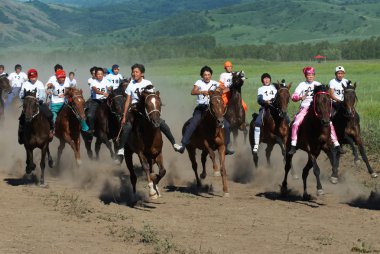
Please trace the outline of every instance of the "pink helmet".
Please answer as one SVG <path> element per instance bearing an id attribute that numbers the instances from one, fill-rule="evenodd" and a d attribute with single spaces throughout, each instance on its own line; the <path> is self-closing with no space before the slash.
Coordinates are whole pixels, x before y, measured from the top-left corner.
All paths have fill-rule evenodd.
<path id="1" fill-rule="evenodd" d="M 315 70 L 314 68 L 310 66 L 306 66 L 303 70 L 304 75 L 307 76 L 309 74 L 313 74 L 313 75 L 315 74 Z"/>

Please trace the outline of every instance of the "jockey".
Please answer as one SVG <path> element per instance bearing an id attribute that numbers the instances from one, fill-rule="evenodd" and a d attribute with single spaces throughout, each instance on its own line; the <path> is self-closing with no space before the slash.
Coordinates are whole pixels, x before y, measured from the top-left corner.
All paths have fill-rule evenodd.
<path id="1" fill-rule="evenodd" d="M 119 72 L 119 66 L 116 64 L 114 64 L 111 71 L 106 77 L 110 82 L 114 90 L 118 88 L 120 83 L 123 78 L 123 77 Z"/>
<path id="2" fill-rule="evenodd" d="M 132 75 L 132 79 L 127 88 L 125 92 L 127 94 L 127 98 L 125 104 L 123 117 L 121 123 L 123 130 L 121 135 L 119 149 L 117 155 L 124 155 L 124 147 L 127 142 L 130 133 L 132 129 L 132 125 L 134 120 L 134 115 L 133 111 L 136 110 L 138 111 L 137 105 L 139 101 L 137 90 L 142 91 L 142 89 L 153 84 L 148 80 L 144 79 L 145 69 L 144 65 L 140 64 L 135 64 L 131 67 Z M 171 143 L 173 147 L 176 151 L 180 149 L 180 145 L 176 144 L 174 136 L 173 136 L 169 127 L 163 119 L 160 123 L 160 129 L 168 139 Z"/>
<path id="3" fill-rule="evenodd" d="M 274 100 L 277 93 L 277 91 L 276 87 L 272 84 L 271 83 L 271 78 L 270 74 L 266 73 L 263 73 L 261 77 L 261 81 L 263 85 L 263 86 L 258 89 L 258 93 L 257 100 L 258 104 L 262 107 L 260 107 L 258 115 L 255 121 L 254 140 L 254 142 L 253 153 L 257 153 L 258 151 L 260 139 L 260 133 L 264 111 L 267 106 L 272 104 L 273 100 Z"/>
<path id="4" fill-rule="evenodd" d="M 300 83 L 297 87 L 295 91 L 292 96 L 292 99 L 294 102 L 301 101 L 301 104 L 298 112 L 295 117 L 292 127 L 291 136 L 291 146 L 289 154 L 295 154 L 296 152 L 297 141 L 298 131 L 299 126 L 301 125 L 307 113 L 311 103 L 313 100 L 313 92 L 315 86 L 319 86 L 322 84 L 314 80 L 315 76 L 315 72 L 314 67 L 308 66 L 303 69 L 304 76 L 305 74 L 306 81 Z M 344 152 L 339 143 L 337 139 L 336 133 L 334 127 L 330 121 L 331 134 L 331 138 L 334 144 L 335 149 L 340 153 L 344 153 Z"/>
<path id="5" fill-rule="evenodd" d="M 28 80 L 28 79 L 27 75 L 23 72 L 21 72 L 22 68 L 20 64 L 16 64 L 15 67 L 15 72 L 11 73 L 8 77 L 8 78 L 11 83 L 12 90 L 9 92 L 7 100 L 5 104 L 5 108 L 8 108 L 12 102 L 15 97 L 18 97 L 23 83 Z"/>
<path id="6" fill-rule="evenodd" d="M 95 72 L 95 75 L 96 79 L 92 80 L 90 85 L 91 91 L 91 100 L 89 100 L 88 115 L 87 115 L 89 123 L 90 131 L 88 132 L 92 133 L 94 132 L 94 128 L 95 118 L 96 112 L 99 106 L 108 96 L 108 91 L 111 86 L 111 85 L 108 80 L 104 78 L 104 72 L 103 68 L 97 68 Z"/>
<path id="7" fill-rule="evenodd" d="M 4 76 L 7 77 L 8 77 L 8 75 L 5 71 L 5 69 L 4 65 L 0 65 L 0 78 Z"/>
<path id="8" fill-rule="evenodd" d="M 230 61 L 226 61 L 224 64 L 224 68 L 226 72 L 225 72 L 220 75 L 219 81 L 219 85 L 222 89 L 223 87 L 223 93 L 222 97 L 225 104 L 226 105 L 228 105 L 229 99 L 231 95 L 230 92 L 229 88 L 232 84 L 232 70 L 233 66 L 231 62 Z M 242 105 L 245 112 L 247 112 L 247 107 L 246 103 L 242 100 Z"/>
<path id="9" fill-rule="evenodd" d="M 334 116 L 336 112 L 339 108 L 341 105 L 341 103 L 344 99 L 344 88 L 342 88 L 347 86 L 348 80 L 344 78 L 345 74 L 345 70 L 343 66 L 337 66 L 335 69 L 335 79 L 332 79 L 329 83 L 329 94 L 333 101 L 332 103 L 333 109 L 332 116 Z"/>
<path id="10" fill-rule="evenodd" d="M 50 129 L 49 138 L 52 139 L 54 135 L 54 130 L 53 115 L 46 104 L 44 103 L 46 99 L 46 94 L 44 85 L 41 81 L 37 80 L 38 76 L 38 72 L 34 69 L 30 69 L 28 72 L 28 80 L 22 84 L 21 90 L 19 94 L 20 99 L 24 99 L 24 93 L 30 91 L 36 91 L 36 97 L 39 103 L 39 110 L 48 120 L 50 125 Z M 22 112 L 19 119 L 18 140 L 19 144 L 23 143 L 22 135 L 24 123 L 24 113 Z"/>
<path id="11" fill-rule="evenodd" d="M 91 77 L 89 78 L 87 82 L 89 87 L 91 86 L 92 81 L 96 79 L 95 73 L 97 68 L 96 66 L 92 66 L 94 67 L 90 68 Z"/>
<path id="12" fill-rule="evenodd" d="M 75 78 L 75 74 L 74 72 L 70 72 L 69 75 L 69 79 L 70 87 L 75 87 L 76 89 L 77 85 L 77 82 Z"/>
<path id="13" fill-rule="evenodd" d="M 208 90 L 214 90 L 219 87 L 219 83 L 211 79 L 213 71 L 209 66 L 203 66 L 200 72 L 201 80 L 196 81 L 191 92 L 191 95 L 197 95 L 197 105 L 194 110 L 193 115 L 187 128 L 186 128 L 181 141 L 182 144 L 178 152 L 183 153 L 187 144 L 189 144 L 192 135 L 195 130 L 199 124 L 201 120 L 203 112 L 204 112 L 208 109 L 209 101 Z M 230 134 L 229 123 L 224 118 L 224 126 L 226 133 L 226 154 L 230 155 L 234 153 L 234 151 L 230 150 L 228 146 L 230 142 Z"/>
<path id="14" fill-rule="evenodd" d="M 49 78 L 46 84 L 46 86 L 47 88 L 47 85 L 53 83 L 54 81 L 58 81 L 57 80 L 56 74 L 55 74 Z M 63 66 L 59 64 L 56 64 L 54 67 L 54 73 L 55 73 L 59 70 L 63 70 Z"/>

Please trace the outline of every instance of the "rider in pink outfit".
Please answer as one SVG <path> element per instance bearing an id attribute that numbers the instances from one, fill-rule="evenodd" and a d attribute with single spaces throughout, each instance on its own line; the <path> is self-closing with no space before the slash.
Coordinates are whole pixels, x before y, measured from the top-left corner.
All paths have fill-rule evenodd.
<path id="1" fill-rule="evenodd" d="M 291 144 L 291 148 L 288 154 L 294 154 L 296 151 L 298 131 L 300 125 L 301 125 L 313 99 L 313 95 L 314 87 L 322 84 L 314 80 L 315 76 L 315 70 L 312 66 L 308 66 L 303 69 L 304 76 L 305 74 L 306 81 L 300 83 L 297 87 L 295 91 L 292 96 L 292 99 L 294 102 L 301 101 L 301 105 L 300 106 L 299 111 L 296 115 L 292 127 Z M 344 152 L 339 143 L 337 139 L 336 133 L 334 127 L 330 121 L 331 133 L 331 138 L 334 144 L 335 148 L 338 152 L 342 153 Z"/>

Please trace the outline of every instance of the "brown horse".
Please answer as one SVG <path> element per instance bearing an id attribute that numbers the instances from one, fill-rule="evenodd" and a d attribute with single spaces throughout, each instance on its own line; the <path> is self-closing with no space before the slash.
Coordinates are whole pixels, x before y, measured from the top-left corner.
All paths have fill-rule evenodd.
<path id="1" fill-rule="evenodd" d="M 4 114 L 4 103 L 3 96 L 4 96 L 3 92 L 6 92 L 10 90 L 11 88 L 10 83 L 7 77 L 6 76 L 2 76 L 1 78 L 0 76 L 0 121 L 2 121 Z"/>
<path id="2" fill-rule="evenodd" d="M 341 105 L 332 119 L 338 138 L 339 142 L 342 144 L 349 144 L 351 147 L 353 152 L 355 165 L 360 161 L 357 150 L 355 144 L 358 146 L 361 156 L 366 165 L 369 174 L 374 178 L 378 177 L 378 173 L 374 172 L 371 166 L 368 161 L 361 136 L 360 127 L 359 116 L 356 111 L 355 106 L 357 100 L 356 91 L 356 82 L 353 86 L 350 81 L 345 88 L 344 86 L 344 100 Z M 330 179 L 332 183 L 337 183 L 338 179 L 338 171 L 332 173 L 332 175 Z M 340 153 L 337 156 L 337 166 L 339 166 Z"/>
<path id="3" fill-rule="evenodd" d="M 241 89 L 244 84 L 245 76 L 244 71 L 238 72 L 232 72 L 232 83 L 229 89 L 231 94 L 229 99 L 227 111 L 225 115 L 226 120 L 230 123 L 230 128 L 234 138 L 234 143 L 236 144 L 238 134 L 238 130 L 243 131 L 244 135 L 244 142 L 246 142 L 247 134 L 248 134 L 246 121 L 245 112 L 242 103 Z"/>
<path id="4" fill-rule="evenodd" d="M 214 91 L 209 91 L 210 101 L 209 107 L 203 115 L 200 123 L 194 132 L 189 143 L 186 147 L 195 175 L 198 186 L 201 186 L 201 181 L 198 175 L 196 157 L 196 149 L 200 149 L 202 152 L 201 158 L 203 169 L 201 176 L 202 180 L 207 176 L 205 166 L 208 153 L 209 154 L 213 162 L 214 175 L 221 175 L 222 177 L 223 190 L 225 198 L 229 196 L 227 184 L 227 178 L 225 164 L 225 152 L 226 148 L 225 141 L 224 116 L 226 112 L 226 107 L 224 104 L 222 97 L 222 90 L 218 88 Z M 220 171 L 215 162 L 215 155 L 214 150 L 218 149 L 220 164 Z M 184 134 L 185 129 L 189 123 L 189 119 L 184 125 L 181 133 Z"/>
<path id="5" fill-rule="evenodd" d="M 153 86 L 147 86 L 144 90 L 138 93 L 139 99 L 139 103 L 137 109 L 140 111 L 136 112 L 130 111 L 129 114 L 135 114 L 133 128 L 127 143 L 124 148 L 125 150 L 124 155 L 126 164 L 130 172 L 130 177 L 134 193 L 136 193 L 136 187 L 137 177 L 135 173 L 132 159 L 133 153 L 137 154 L 140 160 L 142 167 L 145 171 L 148 183 L 149 191 L 149 197 L 153 199 L 160 197 L 160 193 L 157 185 L 166 173 L 163 163 L 163 157 L 162 152 L 163 142 L 160 128 L 161 118 L 161 101 L 159 92 L 151 92 L 150 89 L 153 89 Z M 152 166 L 155 162 L 159 169 L 159 173 L 155 175 L 152 171 Z"/>
<path id="6" fill-rule="evenodd" d="M 96 138 L 95 147 L 96 159 L 99 159 L 99 152 L 102 144 L 104 143 L 110 152 L 111 158 L 117 159 L 111 144 L 110 139 L 114 140 L 113 141 L 115 151 L 118 143 L 116 139 L 118 138 L 121 126 L 120 123 L 123 115 L 126 96 L 125 92 L 126 82 L 122 82 L 122 84 L 116 89 L 111 91 L 106 101 L 106 103 L 102 103 L 99 107 L 96 113 L 95 120 L 95 131 L 94 135 Z M 85 142 L 87 153 L 90 159 L 94 158 L 91 148 L 91 142 Z"/>
<path id="7" fill-rule="evenodd" d="M 25 91 L 24 95 L 23 104 L 23 119 L 20 121 L 24 121 L 23 128 L 22 137 L 27 156 L 26 165 L 26 177 L 30 179 L 31 173 L 35 170 L 36 166 L 33 160 L 33 151 L 36 147 L 41 149 L 41 154 L 40 169 L 41 167 L 40 185 L 42 186 L 45 184 L 44 179 L 45 162 L 46 154 L 48 155 L 48 163 L 51 168 L 53 165 L 53 161 L 50 155 L 49 148 L 49 141 L 50 125 L 48 119 L 40 112 L 38 99 L 36 97 L 36 91 Z"/>
<path id="8" fill-rule="evenodd" d="M 61 156 L 66 142 L 70 145 L 74 152 L 75 157 L 77 165 L 80 166 L 81 164 L 80 151 L 80 141 L 81 125 L 80 120 L 85 119 L 84 108 L 85 101 L 83 97 L 83 93 L 81 89 L 71 88 L 66 88 L 65 93 L 66 103 L 58 114 L 55 126 L 55 136 L 59 139 L 60 143 L 58 148 L 57 165 L 58 167 L 60 164 Z"/>
<path id="9" fill-rule="evenodd" d="M 289 126 L 287 112 L 288 106 L 290 99 L 290 90 L 292 83 L 286 85 L 283 79 L 281 84 L 278 80 L 276 84 L 274 84 L 277 90 L 277 93 L 272 104 L 269 104 L 267 108 L 265 109 L 263 117 L 263 125 L 261 128 L 260 143 L 267 143 L 266 154 L 267 163 L 270 164 L 270 159 L 271 153 L 275 144 L 279 144 L 285 161 L 285 146 L 287 143 L 289 131 Z M 254 134 L 256 115 L 250 123 L 249 136 L 251 147 L 252 149 L 254 145 Z M 253 152 L 253 157 L 254 163 L 257 168 L 258 165 L 258 154 Z"/>
<path id="10" fill-rule="evenodd" d="M 311 197 L 307 192 L 307 179 L 309 171 L 312 167 L 317 181 L 317 195 L 322 195 L 323 191 L 319 175 L 320 175 L 320 169 L 317 163 L 317 159 L 322 149 L 327 155 L 332 156 L 333 168 L 336 163 L 336 153 L 332 154 L 332 142 L 330 136 L 331 131 L 330 124 L 331 100 L 328 93 L 328 88 L 323 85 L 314 87 L 314 96 L 309 109 L 298 131 L 298 144 L 296 146 L 308 153 L 308 160 L 303 170 L 302 176 L 303 180 L 304 191 L 303 198 L 308 201 Z M 281 190 L 283 194 L 287 194 L 287 177 L 291 167 L 293 155 L 286 153 L 285 175 L 282 183 Z M 287 144 L 287 151 L 289 151 L 291 143 L 289 138 Z M 290 136 L 291 127 L 288 131 Z"/>

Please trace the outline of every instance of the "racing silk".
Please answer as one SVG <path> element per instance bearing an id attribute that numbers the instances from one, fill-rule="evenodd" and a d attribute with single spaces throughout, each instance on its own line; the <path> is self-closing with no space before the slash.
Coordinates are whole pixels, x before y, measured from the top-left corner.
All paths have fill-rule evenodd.
<path id="1" fill-rule="evenodd" d="M 106 80 L 107 78 L 111 84 L 111 86 L 113 89 L 117 89 L 119 87 L 120 83 L 120 82 L 123 78 L 124 77 L 120 74 L 114 75 L 116 74 L 111 73 L 106 76 Z"/>
<path id="2" fill-rule="evenodd" d="M 111 86 L 111 85 L 107 79 L 104 78 L 100 81 L 96 79 L 93 79 L 91 82 L 90 86 L 91 92 L 91 99 L 101 100 L 107 98 L 102 94 L 97 94 L 91 89 L 94 87 L 99 91 L 103 92 L 107 92 L 108 88 L 112 87 Z"/>
<path id="3" fill-rule="evenodd" d="M 64 95 L 65 91 L 65 89 L 70 87 L 70 84 L 68 79 L 65 79 L 65 80 L 63 84 L 59 84 L 58 81 L 53 82 L 52 85 L 53 85 L 52 90 L 51 103 L 55 104 L 60 103 L 64 103 L 65 98 L 63 97 L 61 98 L 60 96 Z"/>
<path id="4" fill-rule="evenodd" d="M 4 72 L 0 74 L 0 77 L 4 77 L 2 76 L 8 77 L 8 74 L 5 72 Z"/>
<path id="5" fill-rule="evenodd" d="M 264 85 L 258 89 L 258 94 L 257 101 L 259 105 L 264 106 L 265 101 L 266 101 L 274 99 L 277 93 L 277 91 L 276 87 L 272 84 L 268 85 Z"/>
<path id="6" fill-rule="evenodd" d="M 202 80 L 199 80 L 193 85 L 197 87 L 199 91 L 204 91 L 215 90 L 218 86 L 219 88 L 219 83 L 213 80 L 209 80 L 211 81 L 207 83 Z M 201 94 L 200 94 L 198 95 L 197 96 L 197 105 L 209 105 L 209 96 L 205 96 Z"/>
<path id="7" fill-rule="evenodd" d="M 88 79 L 87 83 L 89 87 L 91 87 L 91 83 L 96 79 L 93 79 L 92 77 Z"/>
<path id="8" fill-rule="evenodd" d="M 229 88 L 232 84 L 232 73 L 226 73 L 226 72 L 221 74 L 219 79 L 220 83 L 221 83 L 225 86 L 223 87 Z"/>
<path id="9" fill-rule="evenodd" d="M 132 79 L 126 89 L 125 93 L 131 97 L 131 104 L 133 104 L 138 103 L 139 99 L 138 96 L 137 91 L 140 91 L 141 92 L 144 87 L 148 86 L 153 84 L 148 80 L 142 79 L 141 83 L 140 81 L 139 83 Z"/>
<path id="10" fill-rule="evenodd" d="M 296 102 L 297 101 L 299 101 L 304 95 L 308 95 L 307 96 L 301 103 L 300 107 L 304 107 L 308 108 L 310 105 L 313 98 L 314 87 L 316 86 L 320 86 L 322 84 L 316 81 L 311 82 L 311 83 L 304 81 L 299 84 L 295 90 L 292 96 L 292 100 Z"/>
<path id="11" fill-rule="evenodd" d="M 347 86 L 347 84 L 348 80 L 346 79 L 338 80 L 335 78 L 336 79 L 332 79 L 329 83 L 329 88 L 334 90 L 334 96 L 340 100 L 341 101 L 345 100 L 344 99 L 344 88 L 342 88 Z"/>
<path id="12" fill-rule="evenodd" d="M 46 98 L 46 94 L 44 84 L 40 81 L 38 80 L 33 84 L 29 81 L 24 82 L 21 87 L 21 90 L 19 95 L 20 99 L 23 99 L 24 97 L 24 92 L 27 91 L 25 92 L 31 91 L 29 92 L 36 91 L 36 97 L 40 102 L 44 102 Z"/>
<path id="13" fill-rule="evenodd" d="M 71 80 L 70 78 L 69 81 L 70 87 L 77 87 L 77 82 L 75 78 Z"/>
<path id="14" fill-rule="evenodd" d="M 17 88 L 21 87 L 23 83 L 27 81 L 28 79 L 27 75 L 23 72 L 20 72 L 18 75 L 15 71 L 8 76 L 9 81 L 11 82 L 11 86 L 15 88 L 17 87 Z"/>
<path id="15" fill-rule="evenodd" d="M 48 80 L 45 85 L 45 89 L 46 89 L 48 84 L 54 84 L 52 83 L 57 82 L 57 80 L 56 75 L 52 75 L 54 76 L 51 76 Z M 70 81 L 68 77 L 66 77 L 65 80 L 65 82 L 69 82 Z"/>

